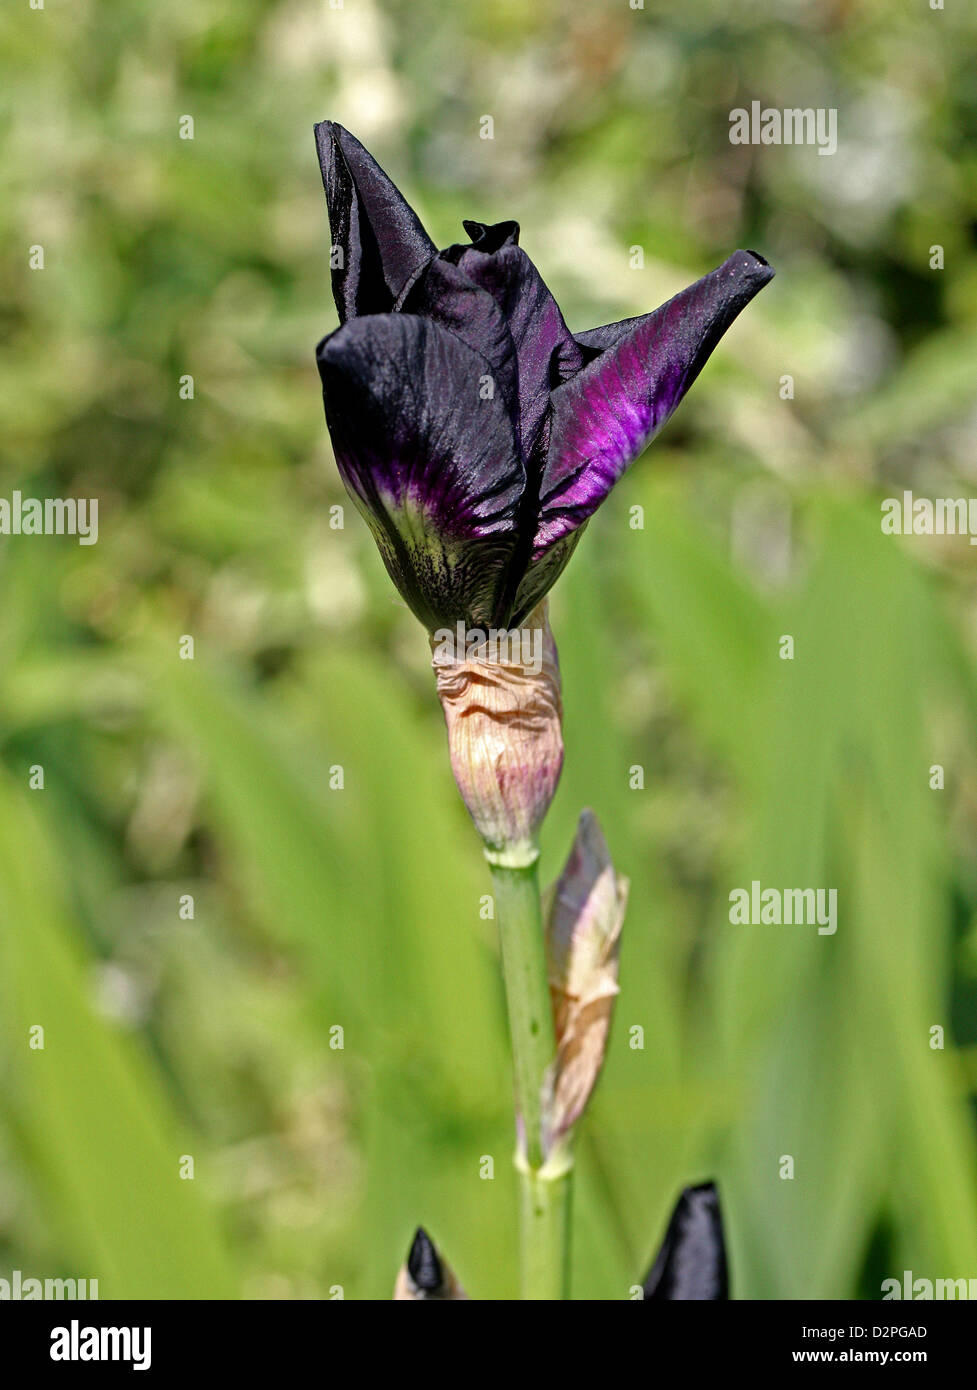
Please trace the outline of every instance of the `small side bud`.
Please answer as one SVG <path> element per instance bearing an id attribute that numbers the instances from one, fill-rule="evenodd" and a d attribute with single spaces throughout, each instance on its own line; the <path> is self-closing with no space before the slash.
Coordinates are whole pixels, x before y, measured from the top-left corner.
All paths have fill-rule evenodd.
<path id="1" fill-rule="evenodd" d="M 412 1242 L 405 1265 L 401 1269 L 398 1275 L 393 1296 L 394 1301 L 415 1301 L 419 1300 L 458 1301 L 467 1300 L 467 1296 L 444 1259 L 439 1254 L 434 1244 L 423 1228 L 418 1227 Z"/>
<path id="2" fill-rule="evenodd" d="M 644 1283 L 644 1300 L 695 1301 L 720 1301 L 728 1299 L 728 1270 L 721 1212 L 715 1183 L 709 1182 L 684 1189 L 673 1211 L 662 1246 Z"/>
<path id="3" fill-rule="evenodd" d="M 546 930 L 547 957 L 558 1051 L 544 1081 L 544 1109 L 547 1153 L 568 1135 L 585 1109 L 600 1072 L 606 1051 L 614 1000 L 618 992 L 618 951 L 629 885 L 613 868 L 602 832 L 594 814 L 586 809 L 581 815 L 572 851 L 550 898 Z"/>
<path id="4" fill-rule="evenodd" d="M 433 666 L 447 727 L 451 765 L 457 784 L 491 862 L 510 867 L 524 867 L 537 859 L 536 835 L 555 793 L 563 762 L 561 686 L 557 653 L 544 602 L 533 611 L 523 628 L 467 635 L 463 633 L 432 637 Z"/>

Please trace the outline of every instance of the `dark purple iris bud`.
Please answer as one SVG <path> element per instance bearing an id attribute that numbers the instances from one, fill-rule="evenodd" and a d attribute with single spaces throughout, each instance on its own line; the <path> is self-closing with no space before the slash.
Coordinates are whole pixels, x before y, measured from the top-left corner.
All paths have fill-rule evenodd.
<path id="1" fill-rule="evenodd" d="M 435 1293 L 442 1287 L 444 1279 L 443 1268 L 434 1245 L 424 1228 L 418 1227 L 409 1252 L 407 1264 L 410 1276 L 417 1289 L 429 1295 Z"/>
<path id="2" fill-rule="evenodd" d="M 426 1231 L 418 1226 L 410 1247 L 406 1263 L 398 1274 L 393 1297 L 395 1301 L 467 1301 L 467 1296 L 448 1264 L 440 1254 Z"/>
<path id="3" fill-rule="evenodd" d="M 721 1213 L 716 1185 L 712 1182 L 684 1189 L 672 1214 L 663 1243 L 643 1286 L 645 1300 L 719 1301 L 728 1299 L 728 1271 Z"/>
<path id="4" fill-rule="evenodd" d="M 327 420 L 343 482 L 371 528 L 391 577 L 409 606 L 429 630 L 517 627 L 556 582 L 591 515 L 677 407 L 728 326 L 775 272 L 758 254 L 742 250 L 653 313 L 573 336 L 534 264 L 518 244 L 518 223 L 463 223 L 470 242 L 438 251 L 405 199 L 360 143 L 341 126 L 323 121 L 316 134 L 332 234 L 332 278 L 340 326 L 316 348 Z"/>

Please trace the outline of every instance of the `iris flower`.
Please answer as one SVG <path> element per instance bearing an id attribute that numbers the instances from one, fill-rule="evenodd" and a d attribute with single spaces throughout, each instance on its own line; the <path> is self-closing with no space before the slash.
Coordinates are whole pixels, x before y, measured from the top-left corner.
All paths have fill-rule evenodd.
<path id="1" fill-rule="evenodd" d="M 624 472 L 668 420 L 731 322 L 774 274 L 763 257 L 742 249 L 654 312 L 574 335 L 532 261 L 520 247 L 518 223 L 463 223 L 469 240 L 439 251 L 402 195 L 362 145 L 343 127 L 327 120 L 315 128 L 332 234 L 332 281 L 341 326 L 316 348 L 327 421 L 344 484 L 372 530 L 391 578 L 412 611 L 429 630 L 516 628 L 547 593 L 567 563 L 587 523 Z"/>

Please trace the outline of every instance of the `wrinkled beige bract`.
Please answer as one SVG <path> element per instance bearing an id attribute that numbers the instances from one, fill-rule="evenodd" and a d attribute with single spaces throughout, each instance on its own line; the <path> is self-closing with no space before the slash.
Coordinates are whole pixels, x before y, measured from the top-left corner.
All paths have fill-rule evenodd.
<path id="1" fill-rule="evenodd" d="M 544 601 L 530 615 L 523 628 L 525 647 L 516 635 L 501 659 L 493 652 L 454 656 L 441 655 L 432 639 L 438 695 L 445 713 L 452 769 L 462 796 L 489 855 L 496 862 L 518 867 L 535 861 L 537 832 L 555 792 L 563 761 L 561 688 L 557 654 Z"/>
<path id="2" fill-rule="evenodd" d="M 557 1039 L 557 1056 L 546 1077 L 544 1106 L 548 1139 L 549 1151 L 572 1129 L 588 1102 L 603 1063 L 615 997 L 618 992 L 618 948 L 628 894 L 628 881 L 615 873 L 602 832 L 593 813 L 583 811 L 570 857 L 550 897 L 547 924 L 547 953 Z"/>

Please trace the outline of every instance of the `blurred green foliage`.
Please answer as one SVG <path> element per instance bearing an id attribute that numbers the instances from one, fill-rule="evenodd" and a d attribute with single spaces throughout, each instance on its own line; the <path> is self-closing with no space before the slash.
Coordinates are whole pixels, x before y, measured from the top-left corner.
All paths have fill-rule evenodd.
<path id="1" fill-rule="evenodd" d="M 559 871 L 580 806 L 593 805 L 632 887 L 611 1056 L 581 1143 L 573 1285 L 577 1297 L 623 1298 L 645 1268 L 678 1187 L 714 1173 L 722 1185 L 738 1297 L 877 1297 L 884 1276 L 977 1277 L 977 572 L 966 540 L 882 537 L 878 500 L 907 486 L 932 497 L 969 494 L 977 468 L 977 15 L 873 0 L 780 0 L 759 4 L 488 0 L 472 7 L 413 0 L 266 3 L 22 0 L 0 16 L 1 494 L 98 496 L 98 546 L 55 537 L 0 540 L 0 1270 L 100 1278 L 103 1296 L 386 1297 L 415 1224 L 429 1226 L 474 1297 L 512 1296 L 515 1240 L 507 1045 L 493 925 L 479 916 L 488 878 L 450 777 L 423 634 L 391 590 L 362 523 L 331 530 L 329 508 L 345 501 L 327 443 L 311 349 L 334 324 L 312 121 L 337 118 L 367 142 L 446 245 L 464 217 L 520 219 L 523 240 L 577 328 L 647 310 L 741 245 L 760 249 L 780 274 L 730 333 L 673 423 L 592 524 L 552 602 L 565 680 L 567 768 L 543 847 L 546 877 Z M 751 883 L 838 888 L 839 931 L 729 925 L 729 889 Z M 755 99 L 770 107 L 838 107 L 839 151 L 729 145 L 729 110 Z M 182 634 L 195 636 L 195 660 L 177 659 Z M 495 140 L 478 139 L 481 115 L 494 115 Z"/>

